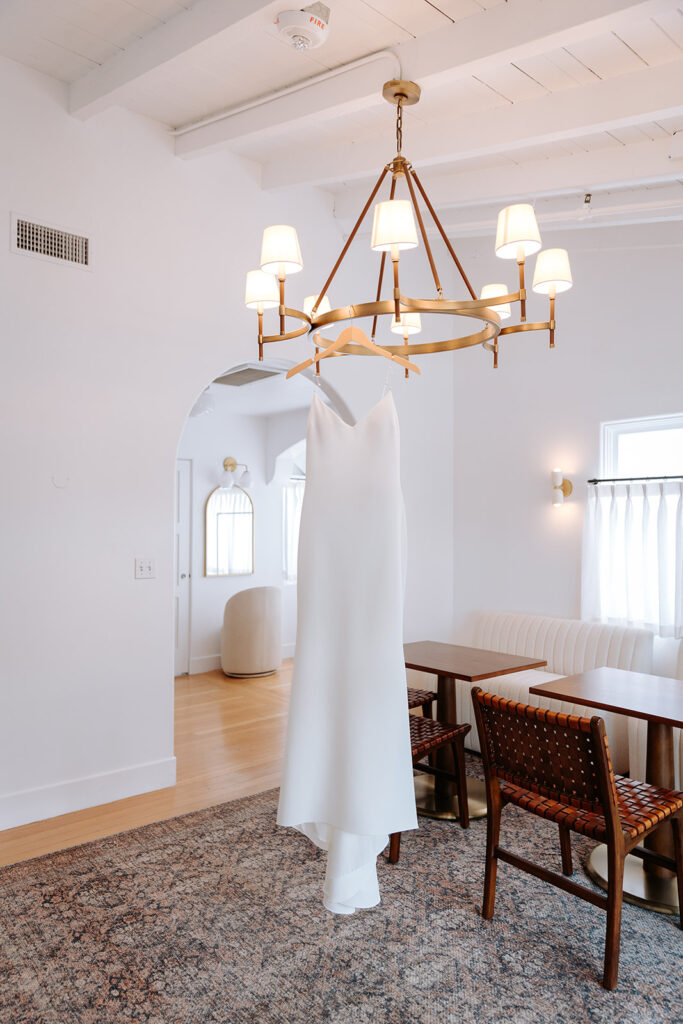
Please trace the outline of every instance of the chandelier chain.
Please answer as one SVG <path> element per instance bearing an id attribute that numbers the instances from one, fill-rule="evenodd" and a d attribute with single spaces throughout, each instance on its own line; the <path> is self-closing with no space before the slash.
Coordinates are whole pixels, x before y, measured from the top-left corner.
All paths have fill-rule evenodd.
<path id="1" fill-rule="evenodd" d="M 401 155 L 402 147 L 402 121 L 403 101 L 403 97 L 399 97 L 397 104 L 396 136 L 397 150 L 397 155 Z"/>

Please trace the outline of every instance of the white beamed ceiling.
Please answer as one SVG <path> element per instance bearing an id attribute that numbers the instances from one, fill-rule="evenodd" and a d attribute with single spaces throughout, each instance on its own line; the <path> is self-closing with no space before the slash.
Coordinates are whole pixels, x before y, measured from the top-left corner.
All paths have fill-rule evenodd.
<path id="1" fill-rule="evenodd" d="M 201 157 L 223 147 L 261 165 L 263 187 L 318 186 L 334 193 L 336 214 L 345 227 L 351 224 L 380 168 L 393 156 L 393 110 L 379 97 L 382 81 L 401 72 L 424 85 L 421 103 L 405 111 L 404 150 L 418 169 L 450 231 L 490 230 L 496 203 L 533 198 L 542 220 L 571 225 L 683 218 L 683 146 L 671 146 L 672 135 L 683 130 L 683 2 L 674 0 L 621 3 L 597 0 L 331 0 L 330 38 L 322 48 L 299 55 L 276 38 L 275 15 L 296 3 L 229 0 L 5 0 L 0 7 L 0 54 L 68 83 L 71 113 L 84 119 L 117 104 L 177 130 L 176 151 L 180 157 Z M 317 76 L 384 50 L 390 53 L 324 82 Z M 593 193 L 592 214 L 584 218 L 581 203 L 584 192 Z M 193 130 L 193 123 L 230 111 L 232 115 Z M 259 106 L 239 113 L 235 108 L 255 101 Z M 275 98 L 273 92 L 294 87 L 287 95 Z"/>

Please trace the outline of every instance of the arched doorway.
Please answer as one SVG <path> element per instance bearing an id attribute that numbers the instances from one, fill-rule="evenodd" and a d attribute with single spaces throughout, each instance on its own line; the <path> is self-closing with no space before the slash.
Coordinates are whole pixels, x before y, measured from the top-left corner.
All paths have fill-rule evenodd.
<path id="1" fill-rule="evenodd" d="M 237 364 L 216 375 L 198 396 L 186 420 L 178 447 L 175 505 L 174 599 L 175 611 L 175 675 L 196 674 L 219 667 L 219 626 L 225 601 L 240 589 L 263 585 L 283 586 L 284 656 L 292 656 L 296 623 L 296 585 L 287 569 L 283 535 L 284 476 L 282 455 L 304 440 L 308 408 L 315 392 L 349 425 L 354 419 L 338 393 L 326 380 L 306 371 L 287 381 L 285 376 L 293 361 L 273 360 Z M 239 476 L 248 468 L 250 479 L 245 490 L 253 504 L 253 562 L 246 572 L 208 573 L 206 566 L 206 501 L 225 478 L 224 461 L 236 461 Z M 236 559 L 244 570 L 245 560 Z"/>

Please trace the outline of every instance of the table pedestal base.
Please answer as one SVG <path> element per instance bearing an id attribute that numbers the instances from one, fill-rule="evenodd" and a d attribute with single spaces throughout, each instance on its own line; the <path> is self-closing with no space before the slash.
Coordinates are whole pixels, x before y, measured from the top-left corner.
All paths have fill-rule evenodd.
<path id="1" fill-rule="evenodd" d="M 676 877 L 660 878 L 643 870 L 643 861 L 638 858 L 628 855 L 625 862 L 623 893 L 624 901 L 636 905 L 661 913 L 678 915 L 679 907 Z M 607 846 L 599 845 L 593 851 L 586 866 L 587 874 L 602 888 L 607 890 Z"/>
<path id="2" fill-rule="evenodd" d="M 415 792 L 418 815 L 441 820 L 457 820 L 459 816 L 458 802 L 457 797 L 446 794 L 442 797 L 436 794 L 434 788 L 434 777 L 424 774 L 415 776 Z M 484 782 L 468 777 L 467 783 L 469 814 L 471 820 L 486 817 L 487 812 L 486 793 Z M 449 791 L 453 784 L 447 784 Z"/>

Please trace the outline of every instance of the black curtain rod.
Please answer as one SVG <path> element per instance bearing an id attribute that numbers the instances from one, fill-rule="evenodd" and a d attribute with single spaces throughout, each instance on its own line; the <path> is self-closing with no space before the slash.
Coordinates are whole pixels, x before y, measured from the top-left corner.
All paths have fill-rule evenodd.
<path id="1" fill-rule="evenodd" d="M 679 480 L 683 479 L 683 473 L 682 475 L 660 476 L 647 476 L 627 478 L 615 478 L 591 479 L 587 480 L 587 484 L 597 484 L 609 482 L 624 482 L 647 481 Z"/>

